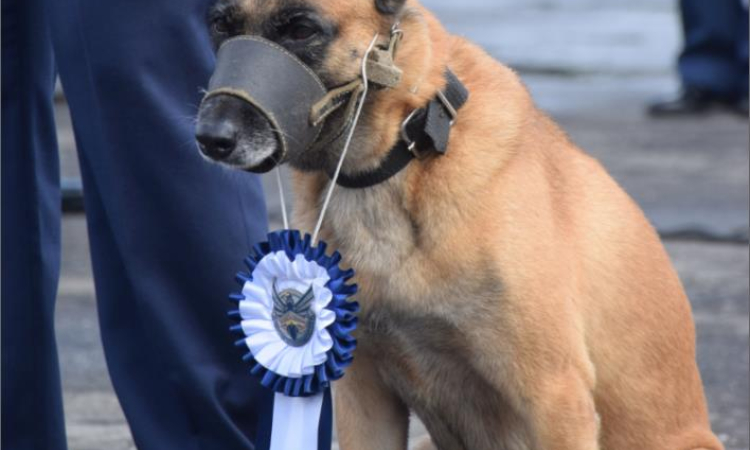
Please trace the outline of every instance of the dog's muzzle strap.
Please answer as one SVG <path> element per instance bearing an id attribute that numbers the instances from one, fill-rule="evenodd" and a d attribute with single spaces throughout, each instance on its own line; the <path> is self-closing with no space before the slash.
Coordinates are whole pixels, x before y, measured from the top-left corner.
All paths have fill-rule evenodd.
<path id="1" fill-rule="evenodd" d="M 368 82 L 374 87 L 384 89 L 396 87 L 401 83 L 402 71 L 396 66 L 395 61 L 396 54 L 403 35 L 399 29 L 393 28 L 388 44 L 372 49 L 366 62 Z M 314 105 L 311 110 L 310 120 L 313 126 L 319 126 L 334 112 L 345 106 L 344 119 L 345 127 L 349 123 L 354 111 L 357 100 L 363 89 L 364 83 L 360 77 L 348 83 L 331 90 Z M 339 136 L 340 132 L 333 135 Z"/>
<path id="2" fill-rule="evenodd" d="M 311 112 L 310 120 L 313 126 L 321 125 L 327 117 L 348 102 L 350 104 L 356 104 L 356 99 L 363 89 L 363 85 L 362 80 L 358 79 L 330 91 L 312 107 Z M 352 109 L 348 106 L 347 110 Z"/>

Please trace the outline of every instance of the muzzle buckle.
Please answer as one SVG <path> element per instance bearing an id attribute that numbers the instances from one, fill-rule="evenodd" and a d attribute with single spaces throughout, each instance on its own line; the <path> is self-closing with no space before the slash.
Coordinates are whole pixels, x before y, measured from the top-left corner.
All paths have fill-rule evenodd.
<path id="1" fill-rule="evenodd" d="M 367 61 L 367 75 L 369 81 L 383 88 L 393 88 L 399 85 L 403 74 L 402 70 L 395 65 L 395 58 L 401 40 L 403 36 L 403 31 L 395 23 L 391 30 L 390 38 L 387 46 L 380 46 L 372 51 Z"/>

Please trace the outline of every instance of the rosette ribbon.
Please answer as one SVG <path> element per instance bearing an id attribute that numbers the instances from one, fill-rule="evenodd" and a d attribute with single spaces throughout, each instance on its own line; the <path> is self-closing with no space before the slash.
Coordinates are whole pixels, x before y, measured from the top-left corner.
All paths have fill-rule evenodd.
<path id="1" fill-rule="evenodd" d="M 229 296 L 238 306 L 228 314 L 239 322 L 230 328 L 243 336 L 235 344 L 248 351 L 242 358 L 249 363 L 250 371 L 263 386 L 275 392 L 271 411 L 263 411 L 263 420 L 272 422 L 260 432 L 256 444 L 257 450 L 329 450 L 331 446 L 332 414 L 330 383 L 342 377 L 345 368 L 351 364 L 356 343 L 352 335 L 357 323 L 358 303 L 350 299 L 357 291 L 357 285 L 347 283 L 354 275 L 354 271 L 340 269 L 341 255 L 337 252 L 327 255 L 324 241 L 313 245 L 311 235 L 302 236 L 299 231 L 283 230 L 268 234 L 268 241 L 255 245 L 251 254 L 244 260 L 250 272 L 237 274 L 237 279 L 242 287 L 242 291 Z"/>

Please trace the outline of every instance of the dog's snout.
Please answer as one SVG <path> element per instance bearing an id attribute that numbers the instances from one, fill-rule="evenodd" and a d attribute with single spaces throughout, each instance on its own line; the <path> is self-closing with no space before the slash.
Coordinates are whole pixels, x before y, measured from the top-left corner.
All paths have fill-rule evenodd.
<path id="1" fill-rule="evenodd" d="M 243 99 L 228 94 L 217 94 L 205 99 L 199 108 L 195 131 L 195 137 L 200 151 L 206 158 L 220 163 L 225 166 L 237 168 L 253 172 L 264 172 L 274 168 L 281 158 L 281 148 L 269 120 L 255 107 Z"/>
<path id="2" fill-rule="evenodd" d="M 196 139 L 199 145 L 201 152 L 208 157 L 217 160 L 222 160 L 229 156 L 235 149 L 237 142 L 238 129 L 230 120 L 218 120 L 216 121 L 204 121 L 199 123 L 196 129 Z"/>

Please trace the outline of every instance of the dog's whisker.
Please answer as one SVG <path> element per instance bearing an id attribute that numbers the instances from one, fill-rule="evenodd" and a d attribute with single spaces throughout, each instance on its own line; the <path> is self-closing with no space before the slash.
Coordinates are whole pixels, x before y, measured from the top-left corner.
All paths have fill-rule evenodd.
<path id="1" fill-rule="evenodd" d="M 300 141 L 289 134 L 282 131 L 282 130 L 275 129 L 272 131 L 277 134 L 282 136 L 289 141 L 294 142 L 292 143 L 298 144 L 299 142 Z"/>

